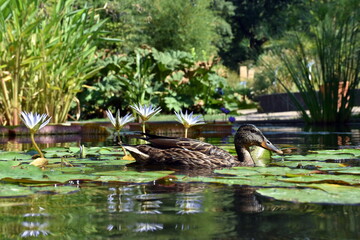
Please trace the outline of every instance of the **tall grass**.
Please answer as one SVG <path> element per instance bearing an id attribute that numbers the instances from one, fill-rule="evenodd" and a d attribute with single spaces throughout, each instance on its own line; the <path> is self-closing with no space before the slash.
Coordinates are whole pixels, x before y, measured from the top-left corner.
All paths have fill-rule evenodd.
<path id="1" fill-rule="evenodd" d="M 274 51 L 281 61 L 284 67 L 285 75 L 289 75 L 299 91 L 301 95 L 305 105 L 301 103 L 284 83 L 285 81 L 278 76 L 278 79 L 283 85 L 302 114 L 304 120 L 310 123 L 342 123 L 349 120 L 353 106 L 354 98 L 354 90 L 359 84 L 360 59 L 359 16 L 359 2 L 351 0 L 342 0 L 314 6 L 314 23 L 309 32 L 305 33 L 294 32 L 288 33 L 280 44 L 280 47 Z"/>
<path id="2" fill-rule="evenodd" d="M 77 92 L 81 90 L 83 82 L 98 71 L 94 66 L 96 45 L 95 40 L 103 23 L 98 17 L 94 9 L 74 9 L 72 0 L 45 1 L 41 0 L 0 0 L 0 82 L 1 86 L 0 97 L 0 123 L 4 124 L 15 125 L 19 124 L 19 111 L 31 111 L 48 113 L 56 123 L 65 121 L 71 104 Z"/>

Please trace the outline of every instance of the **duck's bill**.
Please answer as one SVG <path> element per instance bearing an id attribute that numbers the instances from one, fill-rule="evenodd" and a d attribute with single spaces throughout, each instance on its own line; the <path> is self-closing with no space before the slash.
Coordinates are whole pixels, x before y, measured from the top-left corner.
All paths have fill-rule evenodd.
<path id="1" fill-rule="evenodd" d="M 265 139 L 261 144 L 261 148 L 262 147 L 271 151 L 275 152 L 279 154 L 283 154 L 283 151 L 280 150 L 273 145 L 269 140 Z"/>

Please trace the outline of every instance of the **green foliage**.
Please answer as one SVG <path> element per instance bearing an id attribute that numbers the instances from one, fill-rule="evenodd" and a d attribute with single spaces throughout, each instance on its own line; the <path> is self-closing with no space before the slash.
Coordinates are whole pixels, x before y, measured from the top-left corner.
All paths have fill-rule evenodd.
<path id="1" fill-rule="evenodd" d="M 93 64 L 95 57 L 95 40 L 103 23 L 93 9 L 87 8 L 74 10 L 72 5 L 74 1 L 70 0 L 61 0 L 56 3 L 38 0 L 12 1 L 0 0 L 0 78 L 2 86 L 0 94 L 0 111 L 4 113 L 0 120 L 4 124 L 19 125 L 19 113 L 23 110 L 28 111 L 45 112 L 52 117 L 52 122 L 62 122 L 66 120 L 70 105 L 76 95 L 82 88 L 84 81 L 94 75 L 100 69 Z"/>
<path id="2" fill-rule="evenodd" d="M 284 67 L 278 71 L 286 72 L 281 75 L 289 75 L 303 98 L 305 106 L 301 105 L 291 92 L 291 89 L 285 85 L 283 80 L 280 75 L 276 77 L 290 95 L 307 122 L 324 123 L 340 123 L 348 121 L 351 115 L 354 99 L 354 90 L 359 84 L 360 57 L 359 32 L 359 1 L 347 0 L 342 1 L 332 2 L 325 4 L 314 4 L 313 17 L 313 24 L 309 32 L 289 32 L 278 44 L 274 51 L 281 61 Z M 309 113 L 305 110 L 309 109 Z"/>
<path id="3" fill-rule="evenodd" d="M 170 51 L 162 52 L 155 49 L 142 49 L 138 48 L 127 55 L 112 56 L 99 61 L 98 64 L 105 67 L 101 70 L 102 76 L 99 81 L 92 83 L 88 83 L 93 86 L 78 96 L 82 104 L 83 112 L 90 113 L 96 113 L 100 109 L 104 109 L 116 102 L 115 108 L 125 109 L 131 104 L 138 103 L 142 104 L 149 103 L 155 104 L 161 106 L 163 110 L 169 112 L 174 110 L 178 111 L 184 108 L 193 110 L 199 112 L 210 112 L 220 108 L 224 103 L 216 89 L 225 87 L 225 79 L 218 75 L 214 69 L 217 60 L 201 61 L 196 61 L 196 55 L 181 51 Z"/>
<path id="4" fill-rule="evenodd" d="M 145 45 L 153 47 L 161 51 L 176 50 L 189 52 L 194 49 L 198 57 L 202 57 L 202 53 L 205 52 L 210 55 L 215 55 L 218 47 L 225 47 L 232 37 L 231 27 L 225 19 L 225 16 L 233 14 L 234 10 L 232 4 L 223 0 L 210 1 L 206 0 L 199 0 L 195 1 L 183 0 L 174 1 L 170 0 L 124 0 L 120 1 L 94 0 L 90 1 L 76 0 L 78 6 L 85 6 L 89 5 L 103 9 L 100 13 L 103 18 L 108 18 L 109 20 L 105 25 L 105 33 L 108 38 L 115 39 L 119 39 L 122 41 L 100 43 L 100 47 L 114 50 L 116 52 L 123 52 L 128 53 L 133 51 L 136 47 L 140 47 Z"/>
<path id="5" fill-rule="evenodd" d="M 220 49 L 219 54 L 223 60 L 225 65 L 233 70 L 237 70 L 239 62 L 250 61 L 256 61 L 258 57 L 263 51 L 263 47 L 266 42 L 272 38 L 279 36 L 284 32 L 290 29 L 299 28 L 299 26 L 303 26 L 302 21 L 307 20 L 306 15 L 311 8 L 304 7 L 306 0 L 259 0 L 255 1 L 241 0 L 230 0 L 229 2 L 235 7 L 235 11 L 233 15 L 223 15 L 226 20 L 231 25 L 233 37 L 228 45 Z"/>

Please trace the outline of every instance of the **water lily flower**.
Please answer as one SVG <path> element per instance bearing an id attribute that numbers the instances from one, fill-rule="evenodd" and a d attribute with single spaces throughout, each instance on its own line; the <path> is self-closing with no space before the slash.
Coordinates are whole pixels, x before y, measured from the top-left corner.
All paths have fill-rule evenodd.
<path id="1" fill-rule="evenodd" d="M 156 107 L 150 104 L 151 105 L 147 105 L 133 104 L 135 105 L 130 105 L 131 108 L 135 110 L 142 120 L 142 125 L 143 133 L 145 133 L 145 122 L 151 118 L 153 116 L 157 114 L 162 110 L 160 107 Z"/>
<path id="2" fill-rule="evenodd" d="M 29 128 L 30 132 L 36 133 L 39 130 L 46 126 L 49 122 L 51 118 L 50 116 L 49 119 L 47 114 L 43 114 L 41 115 L 37 113 L 33 113 L 31 112 L 29 113 L 25 111 L 22 111 L 20 117 L 22 121 L 23 121 L 27 128 Z"/>
<path id="3" fill-rule="evenodd" d="M 126 124 L 134 120 L 134 117 L 131 116 L 133 115 L 129 113 L 127 114 L 123 117 L 120 116 L 120 110 L 118 109 L 116 113 L 115 117 L 115 119 L 110 110 L 107 110 L 106 113 L 109 119 L 113 125 L 116 130 L 117 131 L 119 132 Z"/>
<path id="4" fill-rule="evenodd" d="M 128 123 L 134 120 L 134 117 L 131 116 L 133 115 L 129 113 L 127 114 L 123 117 L 120 116 L 120 111 L 119 108 L 116 112 L 115 118 L 112 114 L 110 110 L 107 110 L 106 113 L 108 117 L 115 129 L 117 133 L 119 144 L 120 144 L 125 155 L 126 156 L 128 155 L 125 149 L 122 145 L 122 142 L 120 136 L 120 132 L 123 127 Z"/>
<path id="5" fill-rule="evenodd" d="M 186 110 L 185 115 L 181 110 L 179 113 L 175 111 L 175 113 L 177 117 L 177 121 L 184 125 L 185 131 L 185 138 L 187 138 L 188 129 L 193 126 L 198 125 L 205 124 L 204 120 L 203 119 L 200 115 L 196 116 L 193 116 L 193 112 L 192 111 L 189 115 L 187 111 Z"/>
<path id="6" fill-rule="evenodd" d="M 40 155 L 41 158 L 45 158 L 42 152 L 36 143 L 34 138 L 34 134 L 39 130 L 46 126 L 50 121 L 51 117 L 50 117 L 46 114 L 41 115 L 37 113 L 22 111 L 20 117 L 26 126 L 30 130 L 30 134 L 31 140 L 34 146 Z"/>

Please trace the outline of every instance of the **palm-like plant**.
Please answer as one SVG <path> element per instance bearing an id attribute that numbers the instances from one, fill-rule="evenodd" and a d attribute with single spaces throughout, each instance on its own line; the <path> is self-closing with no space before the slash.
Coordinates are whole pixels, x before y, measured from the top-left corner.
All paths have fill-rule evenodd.
<path id="1" fill-rule="evenodd" d="M 134 109 L 137 114 L 138 114 L 142 121 L 142 132 L 145 133 L 145 122 L 149 120 L 152 117 L 157 114 L 161 111 L 161 109 L 160 107 L 156 107 L 150 104 L 151 105 L 147 105 L 133 104 L 135 105 L 130 105 L 131 108 Z"/>
<path id="2" fill-rule="evenodd" d="M 50 122 L 51 118 L 47 114 L 43 114 L 41 115 L 37 113 L 28 112 L 22 111 L 20 117 L 23 122 L 30 131 L 31 140 L 34 146 L 40 155 L 41 158 L 45 158 L 42 152 L 38 146 L 35 141 L 34 136 L 36 132 L 44 127 Z"/>
<path id="3" fill-rule="evenodd" d="M 118 139 L 118 141 L 125 155 L 128 155 L 125 149 L 122 145 L 120 134 L 121 129 L 128 123 L 134 120 L 134 117 L 131 116 L 133 115 L 129 113 L 127 114 L 123 117 L 121 117 L 119 108 L 116 112 L 115 118 L 112 114 L 110 110 L 107 110 L 106 113 L 109 119 L 114 127 L 115 128 Z"/>
<path id="4" fill-rule="evenodd" d="M 196 116 L 193 116 L 193 112 L 192 111 L 189 115 L 186 109 L 185 114 L 182 111 L 178 112 L 175 111 L 175 113 L 177 117 L 177 121 L 184 125 L 185 130 L 185 134 L 184 135 L 186 139 L 188 135 L 188 129 L 193 126 L 198 125 L 205 124 L 204 120 L 203 119 L 200 115 Z"/>

